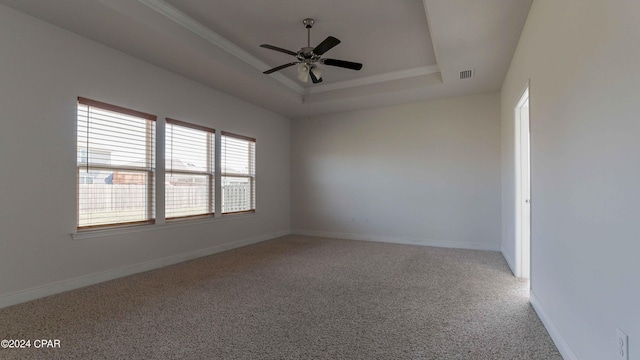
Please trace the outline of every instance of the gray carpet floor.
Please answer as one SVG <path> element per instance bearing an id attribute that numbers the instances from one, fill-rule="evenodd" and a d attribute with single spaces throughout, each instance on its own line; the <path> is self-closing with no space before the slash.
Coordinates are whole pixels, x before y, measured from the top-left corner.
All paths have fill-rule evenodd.
<path id="1" fill-rule="evenodd" d="M 246 247 L 40 299 L 0 310 L 0 339 L 60 339 L 62 347 L 54 349 L 0 349 L 0 359 L 421 359 L 562 359 L 528 300 L 527 283 L 514 278 L 500 253 L 492 252 L 317 238 L 291 235 Z"/>

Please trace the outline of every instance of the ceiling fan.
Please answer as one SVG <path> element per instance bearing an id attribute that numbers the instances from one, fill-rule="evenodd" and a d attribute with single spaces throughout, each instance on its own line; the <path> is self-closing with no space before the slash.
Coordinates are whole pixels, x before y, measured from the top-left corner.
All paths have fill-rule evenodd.
<path id="1" fill-rule="evenodd" d="M 320 57 L 341 42 L 336 37 L 329 36 L 317 46 L 313 49 L 310 45 L 310 30 L 314 24 L 314 20 L 310 18 L 306 18 L 302 21 L 307 31 L 307 47 L 303 47 L 296 52 L 288 50 L 267 44 L 260 45 L 261 47 L 281 52 L 296 57 L 297 61 L 292 62 L 267 70 L 262 73 L 269 74 L 296 65 L 298 72 L 297 78 L 301 81 L 307 83 L 310 77 L 314 84 L 322 81 L 322 69 L 317 66 L 317 63 L 349 69 L 355 70 L 359 70 L 364 66 L 360 63 Z"/>

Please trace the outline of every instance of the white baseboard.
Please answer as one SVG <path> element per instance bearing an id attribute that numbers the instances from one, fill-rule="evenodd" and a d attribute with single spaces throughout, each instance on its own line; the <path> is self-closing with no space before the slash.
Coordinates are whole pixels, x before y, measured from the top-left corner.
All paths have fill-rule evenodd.
<path id="1" fill-rule="evenodd" d="M 13 293 L 0 297 L 0 309 L 9 306 L 71 290 L 118 278 L 163 267 L 174 264 L 221 252 L 260 242 L 291 234 L 290 230 L 282 230 L 276 232 L 243 239 L 236 241 L 220 244 L 207 248 L 170 256 L 124 267 L 78 277 L 57 282 L 18 292 Z"/>
<path id="2" fill-rule="evenodd" d="M 440 247 L 466 249 L 479 250 L 500 251 L 500 246 L 497 244 L 489 244 L 465 242 L 444 241 L 404 237 L 396 237 L 372 235 L 367 235 L 348 233 L 343 233 L 295 229 L 290 232 L 296 235 L 313 236 L 339 239 L 356 240 L 379 242 L 402 244 Z"/>
<path id="3" fill-rule="evenodd" d="M 568 360 L 576 360 L 578 359 L 571 349 L 566 340 L 562 335 L 559 330 L 555 325 L 544 309 L 539 300 L 532 289 L 530 292 L 530 302 L 533 307 L 544 325 L 563 358 L 563 359 Z"/>

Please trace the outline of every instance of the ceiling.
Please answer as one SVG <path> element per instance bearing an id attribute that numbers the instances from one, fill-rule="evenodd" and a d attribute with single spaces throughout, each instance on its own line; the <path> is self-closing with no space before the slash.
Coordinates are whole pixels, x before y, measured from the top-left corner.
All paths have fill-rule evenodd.
<path id="1" fill-rule="evenodd" d="M 36 17 L 267 109 L 291 118 L 495 91 L 500 89 L 525 22 L 532 0 L 325 0 L 321 1 L 275 0 L 0 0 L 0 3 Z M 307 32 L 301 21 L 308 16 L 316 20 L 311 32 L 311 47 L 315 46 L 331 34 L 342 42 L 326 53 L 324 57 L 364 63 L 361 72 L 323 65 L 323 83 L 307 84 L 297 81 L 295 66 L 269 75 L 262 74 L 264 70 L 296 60 L 293 56 L 259 47 L 265 43 L 294 51 L 307 45 Z M 472 78 L 459 79 L 462 70 L 473 70 Z"/>

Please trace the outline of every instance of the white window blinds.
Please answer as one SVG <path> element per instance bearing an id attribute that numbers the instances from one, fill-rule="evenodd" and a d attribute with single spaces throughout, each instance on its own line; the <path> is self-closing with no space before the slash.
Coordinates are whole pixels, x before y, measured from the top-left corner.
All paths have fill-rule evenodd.
<path id="1" fill-rule="evenodd" d="M 154 179 L 155 125 L 156 116 L 84 98 L 79 97 L 77 108 L 77 151 L 78 229 L 138 223 L 152 223 L 154 219 Z"/>
<path id="2" fill-rule="evenodd" d="M 226 132 L 221 132 L 221 183 L 222 197 L 221 205 L 223 214 L 227 214 L 245 212 L 254 212 L 256 208 L 255 203 L 255 151 L 256 139 Z"/>
<path id="3" fill-rule="evenodd" d="M 165 211 L 166 219 L 213 215 L 214 211 L 214 187 L 215 179 L 214 152 L 215 130 L 177 120 L 167 118 L 165 136 Z"/>

